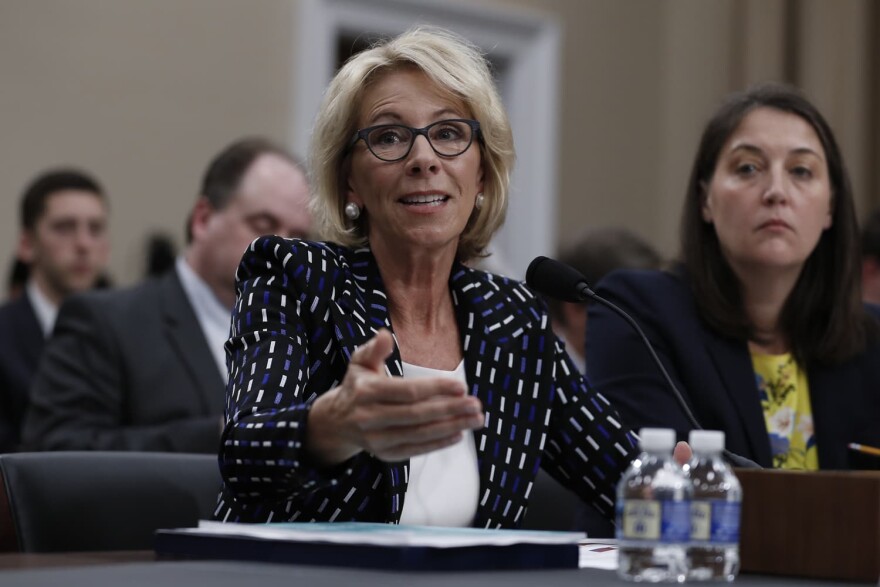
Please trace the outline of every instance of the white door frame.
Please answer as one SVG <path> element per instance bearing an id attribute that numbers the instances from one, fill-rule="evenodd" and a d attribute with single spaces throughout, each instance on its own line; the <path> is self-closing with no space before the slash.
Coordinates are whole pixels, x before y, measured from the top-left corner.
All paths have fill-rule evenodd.
<path id="1" fill-rule="evenodd" d="M 297 37 L 294 44 L 297 73 L 292 79 L 294 110 L 291 118 L 290 143 L 298 153 L 306 155 L 309 137 L 324 90 L 336 70 L 336 40 L 340 35 L 357 36 L 366 33 L 397 34 L 416 24 L 440 26 L 457 32 L 482 48 L 496 62 L 503 64 L 497 83 L 511 121 L 518 160 L 511 178 L 510 204 L 506 224 L 495 238 L 492 248 L 496 263 L 488 266 L 504 269 L 512 277 L 522 279 L 529 261 L 536 255 L 554 253 L 556 246 L 556 195 L 559 63 L 561 28 L 553 17 L 538 13 L 484 6 L 473 6 L 449 0 L 299 0 L 295 16 Z"/>

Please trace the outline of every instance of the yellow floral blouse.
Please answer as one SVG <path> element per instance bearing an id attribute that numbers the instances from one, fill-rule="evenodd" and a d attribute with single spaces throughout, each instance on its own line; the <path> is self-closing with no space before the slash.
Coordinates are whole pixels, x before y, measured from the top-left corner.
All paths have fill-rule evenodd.
<path id="1" fill-rule="evenodd" d="M 758 389 L 770 441 L 774 468 L 806 470 L 818 470 L 818 460 L 809 393 L 809 386 L 805 372 L 797 364 L 791 354 L 771 355 L 755 353 L 751 355 Z"/>

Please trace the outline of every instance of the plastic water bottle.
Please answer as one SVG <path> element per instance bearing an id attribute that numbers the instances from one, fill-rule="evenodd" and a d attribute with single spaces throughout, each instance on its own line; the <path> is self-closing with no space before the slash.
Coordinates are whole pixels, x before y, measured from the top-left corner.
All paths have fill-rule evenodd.
<path id="1" fill-rule="evenodd" d="M 625 580 L 653 582 L 682 582 L 686 580 L 688 565 L 686 551 L 690 535 L 690 502 L 692 486 L 682 470 L 672 459 L 672 452 L 675 442 L 675 432 L 667 429 L 645 428 L 639 432 L 641 454 L 632 463 L 619 482 L 617 490 L 617 535 L 619 550 L 618 575 Z"/>
<path id="2" fill-rule="evenodd" d="M 688 578 L 692 580 L 706 580 L 733 581 L 739 570 L 739 535 L 742 492 L 741 485 L 731 469 L 722 457 L 725 440 L 724 433 L 719 431 L 693 430 L 689 436 L 689 442 L 694 454 L 693 460 L 683 467 L 693 486 L 691 540 L 689 549 L 690 567 Z"/>

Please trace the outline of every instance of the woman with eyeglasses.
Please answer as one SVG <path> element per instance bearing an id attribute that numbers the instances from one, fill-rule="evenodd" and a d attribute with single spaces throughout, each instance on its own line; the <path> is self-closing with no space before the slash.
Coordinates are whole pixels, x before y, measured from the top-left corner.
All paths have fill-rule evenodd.
<path id="1" fill-rule="evenodd" d="M 220 459 L 224 484 L 216 516 L 226 521 L 361 521 L 497 528 L 520 526 L 539 466 L 611 517 L 616 482 L 633 457 L 635 441 L 606 400 L 587 386 L 552 332 L 546 307 L 521 283 L 472 269 L 463 263 L 480 257 L 504 219 L 514 152 L 510 127 L 485 58 L 465 40 L 441 30 L 416 29 L 350 58 L 331 82 L 316 120 L 311 157 L 317 195 L 314 208 L 328 243 L 265 237 L 253 242 L 238 271 L 238 294 L 228 351 L 230 365 L 226 417 Z"/>

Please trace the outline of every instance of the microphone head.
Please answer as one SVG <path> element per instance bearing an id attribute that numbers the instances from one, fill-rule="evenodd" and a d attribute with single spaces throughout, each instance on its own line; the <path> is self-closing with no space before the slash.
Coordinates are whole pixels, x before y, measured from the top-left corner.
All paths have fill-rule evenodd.
<path id="1" fill-rule="evenodd" d="M 584 276 L 575 269 L 563 263 L 540 255 L 532 261 L 526 270 L 526 283 L 542 295 L 556 299 L 572 302 L 582 302 L 591 296 L 592 292 L 589 287 Z"/>
<path id="2" fill-rule="evenodd" d="M 551 259 L 545 256 L 537 256 L 532 260 L 527 268 L 525 279 L 527 284 L 534 289 L 539 289 L 535 284 L 536 278 L 536 274 L 543 274 L 540 267 Z"/>

